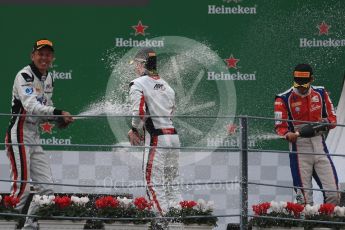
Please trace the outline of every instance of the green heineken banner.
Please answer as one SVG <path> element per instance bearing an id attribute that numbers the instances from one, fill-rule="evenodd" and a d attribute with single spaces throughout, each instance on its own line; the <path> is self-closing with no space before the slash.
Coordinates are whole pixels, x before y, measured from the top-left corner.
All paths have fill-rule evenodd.
<path id="1" fill-rule="evenodd" d="M 51 69 L 54 80 L 54 105 L 75 115 L 85 116 L 78 119 L 67 129 L 60 131 L 52 121 L 40 124 L 41 144 L 65 145 L 65 147 L 46 147 L 51 160 L 53 175 L 57 182 L 102 185 L 109 181 L 113 184 L 122 178 L 126 181 L 142 179 L 140 154 L 125 150 L 112 155 L 111 148 L 68 146 L 74 144 L 111 145 L 129 145 L 126 134 L 130 128 L 130 117 L 116 117 L 131 114 L 131 108 L 128 99 L 128 84 L 136 77 L 133 67 L 129 64 L 136 52 L 143 47 L 153 48 L 158 53 L 158 72 L 176 92 L 177 109 L 174 123 L 180 137 L 182 147 L 208 147 L 213 151 L 182 151 L 180 160 L 181 178 L 185 181 L 238 180 L 240 162 L 238 155 L 217 149 L 223 147 L 239 147 L 239 122 L 233 116 L 244 115 L 273 118 L 274 99 L 276 94 L 283 92 L 292 86 L 292 70 L 298 63 L 308 63 L 313 67 L 315 78 L 314 85 L 325 86 L 337 108 L 342 89 L 345 69 L 345 13 L 345 1 L 337 0 L 188 0 L 162 1 L 158 0 L 134 1 L 100 1 L 94 4 L 90 1 L 83 5 L 77 1 L 68 1 L 46 4 L 41 1 L 22 5 L 19 1 L 0 3 L 1 53 L 1 113 L 10 113 L 13 82 L 18 71 L 28 64 L 34 41 L 41 38 L 53 40 L 56 58 Z M 276 154 L 249 153 L 249 179 L 275 184 L 291 185 L 288 157 Z M 273 120 L 249 119 L 249 148 L 288 150 L 288 143 L 274 134 L 274 124 Z M 221 190 L 189 191 L 184 193 L 199 198 L 215 200 L 217 214 L 226 214 L 238 212 L 239 202 L 238 186 Z M 249 192 L 249 203 L 274 200 L 289 200 L 292 190 L 250 187 Z M 5 155 L 1 154 L 1 179 L 8 178 L 9 164 Z M 10 117 L 0 116 L 0 130 L 4 138 Z M 223 224 L 231 220 L 220 220 L 219 229 L 224 229 Z M 89 190 L 81 192 L 105 192 L 102 190 Z M 56 191 L 71 191 L 67 187 Z M 9 183 L 0 187 L 8 190 Z M 104 117 L 86 117 L 100 115 Z"/>
<path id="2" fill-rule="evenodd" d="M 232 116 L 241 114 L 272 117 L 274 95 L 292 86 L 291 73 L 295 63 L 309 63 L 314 67 L 315 79 L 314 85 L 324 85 L 330 92 L 336 106 L 339 99 L 344 70 L 342 49 L 345 44 L 345 33 L 342 23 L 345 16 L 341 13 L 345 3 L 341 1 L 295 1 L 211 0 L 209 1 L 185 1 L 169 3 L 160 1 L 151 1 L 146 5 L 134 7 L 124 6 L 37 5 L 3 5 L 0 10 L 2 34 L 2 85 L 1 95 L 2 101 L 1 112 L 10 112 L 12 83 L 17 72 L 30 61 L 29 57 L 33 41 L 39 38 L 46 37 L 54 41 L 56 49 L 56 59 L 51 72 L 55 81 L 54 101 L 56 106 L 76 114 L 94 115 L 103 113 L 128 114 L 125 106 L 128 90 L 127 84 L 136 77 L 131 67 L 127 62 L 140 47 L 153 47 L 159 54 L 160 75 L 171 83 L 177 92 L 178 108 L 177 115 L 206 116 Z M 125 140 L 129 119 L 105 118 L 79 120 L 65 132 L 57 132 L 56 127 L 42 126 L 42 143 L 55 144 L 83 143 L 98 144 L 114 144 Z M 206 120 L 201 119 L 179 119 L 175 122 L 182 136 L 182 145 L 187 146 L 222 145 L 221 141 L 229 130 L 236 131 L 235 122 L 231 119 L 210 119 Z M 267 133 L 272 132 L 273 123 L 267 123 L 262 127 L 258 121 L 251 126 L 252 131 Z M 7 128 L 8 118 L 2 117 L 0 123 L 3 134 Z"/>

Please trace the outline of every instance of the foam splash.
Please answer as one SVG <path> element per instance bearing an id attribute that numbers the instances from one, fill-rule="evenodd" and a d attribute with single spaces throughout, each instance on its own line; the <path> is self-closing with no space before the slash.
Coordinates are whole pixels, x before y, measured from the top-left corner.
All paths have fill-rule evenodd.
<path id="1" fill-rule="evenodd" d="M 250 138 L 257 140 L 272 140 L 281 139 L 282 137 L 276 134 L 272 133 L 265 133 L 261 134 L 251 135 Z"/>
<path id="2" fill-rule="evenodd" d="M 111 100 L 103 98 L 98 101 L 91 104 L 82 112 L 77 115 L 81 117 L 76 117 L 78 118 L 76 119 L 85 119 L 88 116 L 94 116 L 105 115 L 109 116 L 124 115 L 131 115 L 131 109 L 129 104 L 121 103 L 115 100 Z M 87 116 L 83 117 L 81 116 Z"/>
<path id="3" fill-rule="evenodd" d="M 218 116 L 230 116 L 236 114 L 236 90 L 233 81 L 222 82 L 214 81 L 207 81 L 207 72 L 228 72 L 228 69 L 223 59 L 205 42 L 199 42 L 185 37 L 169 36 L 154 38 L 155 40 L 164 40 L 164 48 L 158 49 L 156 51 L 159 57 L 158 66 L 160 76 L 174 89 L 176 97 L 176 116 L 191 116 L 190 118 L 184 117 L 174 117 L 174 125 L 179 133 L 182 147 L 198 147 L 207 146 L 209 139 L 215 136 L 221 136 L 222 139 L 227 135 L 225 126 L 229 123 L 233 123 L 233 118 L 215 118 Z M 117 115 L 131 115 L 131 109 L 128 92 L 130 83 L 136 76 L 133 66 L 128 64 L 140 48 L 133 48 L 124 54 L 117 51 L 117 49 L 109 50 L 103 60 L 106 66 L 111 72 L 108 82 L 105 96 L 86 107 L 78 116 Z M 124 117 L 117 117 L 115 120 L 108 116 L 108 122 L 116 140 L 115 144 L 124 145 L 129 145 L 127 135 L 131 125 L 130 120 Z M 208 156 L 213 151 L 211 150 L 197 156 L 190 154 L 184 154 L 181 159 L 184 165 L 196 162 Z M 204 116 L 210 116 L 210 118 L 196 118 L 201 115 Z M 142 158 L 140 154 L 133 154 L 134 157 Z M 134 150 L 132 149 L 127 150 L 128 153 Z"/>

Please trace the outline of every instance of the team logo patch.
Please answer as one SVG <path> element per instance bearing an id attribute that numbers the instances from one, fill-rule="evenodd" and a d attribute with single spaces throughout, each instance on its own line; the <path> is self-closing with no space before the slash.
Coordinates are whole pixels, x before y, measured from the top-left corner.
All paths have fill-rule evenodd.
<path id="1" fill-rule="evenodd" d="M 296 112 L 300 112 L 300 107 L 296 107 L 295 110 Z"/>
<path id="2" fill-rule="evenodd" d="M 321 106 L 319 105 L 312 105 L 311 107 L 311 111 L 315 111 L 321 109 Z"/>
<path id="3" fill-rule="evenodd" d="M 27 87 L 24 89 L 24 93 L 27 95 L 32 95 L 34 91 L 35 90 L 31 87 Z"/>
<path id="4" fill-rule="evenodd" d="M 43 96 L 39 96 L 41 97 L 36 97 L 37 101 L 41 103 L 39 104 L 46 105 L 47 103 L 47 99 Z"/>
<path id="5" fill-rule="evenodd" d="M 154 90 L 159 90 L 164 91 L 166 89 L 164 85 L 162 84 L 157 84 L 154 86 Z"/>
<path id="6" fill-rule="evenodd" d="M 302 102 L 294 102 L 296 103 L 292 103 L 291 106 L 294 107 L 301 106 L 302 104 Z"/>
<path id="7" fill-rule="evenodd" d="M 47 90 L 52 89 L 52 85 L 51 84 L 47 84 L 46 86 L 45 84 L 45 89 Z"/>
<path id="8" fill-rule="evenodd" d="M 311 102 L 319 102 L 319 97 L 317 96 L 313 96 L 311 100 Z"/>

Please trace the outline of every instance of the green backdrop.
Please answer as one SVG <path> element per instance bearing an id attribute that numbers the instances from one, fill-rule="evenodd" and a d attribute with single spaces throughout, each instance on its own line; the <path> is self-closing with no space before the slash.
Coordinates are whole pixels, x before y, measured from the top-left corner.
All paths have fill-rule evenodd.
<path id="1" fill-rule="evenodd" d="M 1 107 L 0 112 L 9 114 L 13 81 L 17 72 L 30 61 L 29 57 L 34 40 L 46 37 L 54 42 L 56 53 L 54 70 L 72 79 L 55 79 L 54 105 L 77 115 L 90 105 L 105 96 L 109 79 L 111 79 L 113 68 L 131 47 L 116 47 L 116 38 L 142 40 L 164 36 L 176 36 L 188 38 L 206 45 L 219 56 L 220 60 L 228 59 L 231 55 L 238 60 L 236 67 L 225 67 L 229 73 L 255 73 L 255 80 L 223 80 L 213 81 L 207 80 L 206 70 L 191 101 L 206 102 L 211 98 L 215 103 L 213 110 L 220 110 L 220 98 L 230 99 L 229 106 L 237 106 L 232 111 L 237 115 L 242 114 L 260 116 L 273 117 L 273 105 L 274 95 L 284 91 L 292 85 L 291 74 L 293 67 L 299 63 L 309 63 L 313 66 L 316 79 L 315 85 L 324 85 L 330 92 L 336 106 L 340 96 L 344 72 L 344 51 L 345 29 L 343 25 L 345 5 L 345 1 L 297 0 L 189 0 L 167 1 L 151 0 L 147 6 L 134 7 L 59 5 L 47 5 L 37 4 L 24 6 L 7 4 L 0 7 L 1 49 Z M 113 144 L 117 142 L 107 119 L 88 119 L 76 122 L 64 132 L 58 132 L 55 128 L 52 134 L 43 134 L 44 138 L 71 139 L 71 143 Z M 273 133 L 273 122 L 251 121 L 250 126 L 252 132 L 261 133 Z M 194 73 L 184 76 L 182 71 L 183 86 L 187 93 L 198 73 L 194 68 Z M 214 121 L 195 122 L 184 120 L 204 133 L 208 131 L 207 126 Z M 138 25 L 140 20 L 145 27 L 145 35 L 140 34 L 136 35 L 132 26 Z M 1 116 L 0 123 L 1 133 L 5 134 L 9 118 Z M 264 141 L 258 146 L 263 147 L 267 145 L 279 147 L 280 141 L 270 142 Z M 207 108 L 203 113 L 190 113 L 190 115 L 219 115 L 219 113 L 209 113 Z M 182 143 L 187 147 L 190 139 Z M 173 87 L 177 84 L 172 78 Z M 302 46 L 309 43 L 309 47 Z"/>

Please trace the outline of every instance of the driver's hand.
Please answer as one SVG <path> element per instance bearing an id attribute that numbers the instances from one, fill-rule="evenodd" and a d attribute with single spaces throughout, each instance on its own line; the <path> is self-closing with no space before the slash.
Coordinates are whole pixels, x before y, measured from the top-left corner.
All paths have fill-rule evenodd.
<path id="1" fill-rule="evenodd" d="M 70 113 L 66 111 L 62 111 L 62 115 L 64 115 L 63 119 L 65 123 L 69 124 L 73 122 L 74 120 Z"/>
<path id="2" fill-rule="evenodd" d="M 138 132 L 132 130 L 132 129 L 130 130 L 129 130 L 128 134 L 128 138 L 131 145 L 133 146 L 137 146 L 141 145 L 142 138 Z"/>
<path id="3" fill-rule="evenodd" d="M 289 132 L 285 135 L 285 139 L 290 142 L 295 143 L 297 141 L 298 135 L 297 133 Z"/>

